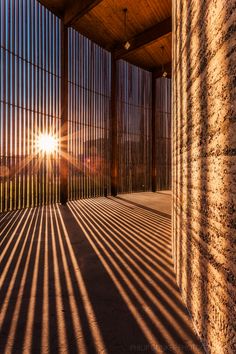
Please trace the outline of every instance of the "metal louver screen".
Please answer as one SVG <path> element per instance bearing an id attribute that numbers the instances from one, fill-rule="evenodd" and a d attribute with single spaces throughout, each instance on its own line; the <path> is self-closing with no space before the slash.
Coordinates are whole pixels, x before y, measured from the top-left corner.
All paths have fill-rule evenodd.
<path id="1" fill-rule="evenodd" d="M 119 61 L 118 65 L 117 96 L 118 133 L 118 154 L 119 162 L 118 193 L 125 193 L 143 191 L 147 191 L 151 189 L 151 121 L 152 115 L 151 111 L 152 97 L 152 77 L 151 73 L 141 69 L 124 61 Z"/>
<path id="2" fill-rule="evenodd" d="M 103 196 L 110 193 L 110 142 L 109 138 L 110 122 L 111 69 L 111 54 L 70 28 L 68 46 L 69 50 L 68 63 L 68 68 L 69 72 L 68 79 L 69 83 L 68 87 L 69 93 L 68 97 L 69 143 L 69 153 L 71 160 L 69 171 L 69 199 L 86 198 L 90 197 Z"/>
<path id="3" fill-rule="evenodd" d="M 53 134 L 57 139 L 59 135 L 60 119 L 60 20 L 37 2 L 33 0 L 20 1 L 16 0 L 2 0 L 0 8 L 0 44 L 1 48 L 0 55 L 0 131 L 0 211 L 8 210 L 50 203 L 57 201 L 59 195 L 58 170 L 58 151 L 47 157 L 39 150 L 37 144 L 38 137 L 42 134 Z"/>
<path id="4" fill-rule="evenodd" d="M 156 109 L 155 113 L 156 119 L 156 143 L 157 169 L 157 190 L 171 190 L 171 79 L 165 78 L 160 78 L 156 80 Z"/>

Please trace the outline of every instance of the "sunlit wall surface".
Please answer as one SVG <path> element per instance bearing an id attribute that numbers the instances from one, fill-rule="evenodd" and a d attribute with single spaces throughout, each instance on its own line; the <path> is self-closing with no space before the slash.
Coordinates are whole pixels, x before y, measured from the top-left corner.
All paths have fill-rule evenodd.
<path id="1" fill-rule="evenodd" d="M 183 298 L 191 314 L 195 326 L 208 353 L 236 353 L 236 347 L 236 269 L 235 264 L 236 254 L 236 103 L 235 69 L 236 65 L 235 45 L 236 31 L 235 25 L 236 21 L 235 0 L 184 0 L 173 2 L 173 143 L 173 257 L 177 280 Z"/>
<path id="2" fill-rule="evenodd" d="M 171 190 L 171 79 L 165 78 L 160 78 L 156 80 L 156 103 L 155 107 L 156 127 L 156 146 L 157 168 L 157 183 L 156 190 Z"/>
<path id="3" fill-rule="evenodd" d="M 69 92 L 68 105 L 69 135 L 69 152 L 71 159 L 69 174 L 69 199 L 83 198 L 101 196 L 105 195 L 110 193 L 110 145 L 109 136 L 110 114 L 111 76 L 111 55 L 106 51 L 101 48 L 72 29 L 69 29 L 69 42 L 68 40 L 69 53 L 68 64 L 69 74 L 68 78 L 69 82 L 68 88 Z"/>
<path id="4" fill-rule="evenodd" d="M 36 1 L 32 0 L 19 1 L 15 0 L 1 0 L 0 13 L 0 44 L 1 48 L 0 55 L 0 211 L 54 202 L 58 200 L 59 189 L 58 180 L 58 152 L 47 155 L 38 148 L 37 141 L 39 134 L 52 134 L 58 137 L 60 120 L 60 65 L 59 61 L 60 55 L 60 20 L 49 12 Z"/>
<path id="5" fill-rule="evenodd" d="M 118 159 L 119 163 L 118 186 L 118 192 L 121 193 L 127 192 L 146 191 L 151 189 L 151 115 L 151 86 L 152 78 L 151 73 L 123 61 L 118 61 L 118 68 L 117 93 L 117 108 L 118 130 Z"/>

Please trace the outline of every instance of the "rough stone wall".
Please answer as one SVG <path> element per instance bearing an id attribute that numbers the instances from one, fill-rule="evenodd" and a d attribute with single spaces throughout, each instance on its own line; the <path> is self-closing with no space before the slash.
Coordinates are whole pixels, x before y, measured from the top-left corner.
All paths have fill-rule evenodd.
<path id="1" fill-rule="evenodd" d="M 211 353 L 224 354 L 236 353 L 236 0 L 179 0 L 173 2 L 173 95 L 172 99 L 173 117 L 173 253 L 178 283 L 184 300 L 193 318 L 194 323 L 207 351 Z"/>

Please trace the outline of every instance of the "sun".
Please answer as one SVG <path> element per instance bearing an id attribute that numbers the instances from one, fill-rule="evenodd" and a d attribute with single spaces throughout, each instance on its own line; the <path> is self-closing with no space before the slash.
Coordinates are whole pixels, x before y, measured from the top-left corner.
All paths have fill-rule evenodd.
<path id="1" fill-rule="evenodd" d="M 58 146 L 58 142 L 56 138 L 52 135 L 46 134 L 42 134 L 38 136 L 37 141 L 37 147 L 40 153 L 41 152 L 45 153 L 48 155 L 49 155 L 57 151 Z"/>

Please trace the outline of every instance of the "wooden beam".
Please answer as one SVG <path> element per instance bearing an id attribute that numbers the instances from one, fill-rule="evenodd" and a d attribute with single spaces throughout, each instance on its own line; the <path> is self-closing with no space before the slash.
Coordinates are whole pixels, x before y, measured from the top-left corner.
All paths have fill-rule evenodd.
<path id="1" fill-rule="evenodd" d="M 157 163 L 156 144 L 156 80 L 153 74 L 152 76 L 152 191 L 155 192 L 156 192 L 157 186 Z"/>
<path id="2" fill-rule="evenodd" d="M 68 201 L 68 162 L 66 158 L 68 151 L 68 28 L 62 22 L 61 29 L 61 134 L 60 138 L 61 144 L 60 176 L 60 200 L 63 205 Z"/>
<path id="3" fill-rule="evenodd" d="M 117 63 L 113 55 L 112 56 L 112 60 L 111 81 L 111 124 L 110 123 L 111 131 L 111 193 L 112 197 L 117 195 L 118 173 L 118 151 L 117 146 L 118 142 L 117 125 L 117 114 L 116 91 L 117 69 Z"/>
<path id="4" fill-rule="evenodd" d="M 68 26 L 69 26 L 73 25 L 76 21 L 90 11 L 102 1 L 103 0 L 77 0 L 73 2 L 73 5 L 67 6 L 69 7 L 65 10 L 64 17 L 64 24 Z"/>
<path id="5" fill-rule="evenodd" d="M 146 45 L 151 43 L 164 36 L 168 34 L 172 31 L 172 23 L 171 16 L 163 21 L 152 27 L 141 33 L 130 39 L 128 39 L 130 43 L 130 49 L 126 50 L 123 43 L 118 46 L 114 51 L 115 59 L 120 59 L 124 58 L 132 52 Z"/>
<path id="6" fill-rule="evenodd" d="M 46 0 L 39 0 L 37 1 L 51 12 L 58 17 L 63 20 L 63 3 L 61 7 L 59 3 Z"/>
<path id="7" fill-rule="evenodd" d="M 152 70 L 154 78 L 156 79 L 162 77 L 163 77 L 163 68 L 164 70 L 167 74 L 166 78 L 171 78 L 172 74 L 172 67 L 171 62 L 168 63 L 164 64 L 162 68 L 162 66 L 157 67 Z"/>

